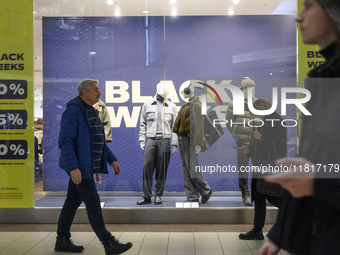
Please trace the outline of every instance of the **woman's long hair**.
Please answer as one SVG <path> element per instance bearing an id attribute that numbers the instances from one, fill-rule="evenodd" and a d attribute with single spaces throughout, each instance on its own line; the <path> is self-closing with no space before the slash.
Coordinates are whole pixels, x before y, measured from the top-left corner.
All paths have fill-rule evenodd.
<path id="1" fill-rule="evenodd" d="M 340 1 L 338 0 L 316 0 L 316 1 L 322 8 L 335 26 L 336 27 L 337 41 L 337 54 L 340 59 Z"/>

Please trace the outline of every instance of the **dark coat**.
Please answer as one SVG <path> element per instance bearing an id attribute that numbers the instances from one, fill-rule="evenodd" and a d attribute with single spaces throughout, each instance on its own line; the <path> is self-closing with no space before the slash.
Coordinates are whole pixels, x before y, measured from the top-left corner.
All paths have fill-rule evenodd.
<path id="1" fill-rule="evenodd" d="M 277 244 L 290 252 L 299 254 L 336 255 L 340 253 L 340 184 L 339 173 L 333 173 L 332 179 L 318 178 L 325 174 L 321 170 L 316 176 L 314 186 L 314 195 L 310 197 L 297 198 L 293 198 L 288 191 L 284 191 L 280 203 L 280 209 L 277 222 L 269 232 L 268 237 Z M 307 159 L 316 164 L 335 164 L 340 165 L 340 119 L 339 115 L 340 109 L 340 82 L 333 79 L 321 79 L 324 78 L 340 78 L 340 62 L 335 56 L 336 46 L 334 44 L 321 52 L 326 58 L 326 63 L 309 73 L 309 77 L 306 81 L 306 87 L 311 93 L 311 100 L 307 103 L 306 107 L 312 114 L 312 116 L 304 116 L 303 119 L 301 142 L 299 156 Z"/>
<path id="2" fill-rule="evenodd" d="M 273 144 L 272 140 L 274 139 L 278 158 L 286 157 L 287 153 L 287 128 L 281 125 L 282 117 L 278 113 L 274 112 L 268 116 L 265 116 L 264 122 L 265 124 L 261 127 L 258 128 L 258 130 L 262 135 L 261 140 L 257 140 L 256 147 L 257 145 L 254 161 L 255 163 L 257 159 L 275 159 L 273 151 Z M 266 121 L 271 119 L 280 120 L 278 121 Z"/>
<path id="3" fill-rule="evenodd" d="M 258 128 L 258 130 L 262 135 L 261 140 L 256 140 L 255 138 L 256 143 L 250 149 L 250 156 L 254 156 L 254 165 L 256 165 L 259 159 L 264 160 L 268 160 L 266 159 L 272 160 L 280 158 L 286 157 L 287 153 L 287 128 L 281 125 L 282 117 L 278 113 L 274 112 L 268 116 L 265 116 L 264 122 L 265 124 L 261 127 Z M 253 178 L 251 188 L 252 200 L 254 199 L 252 195 L 255 195 L 256 189 L 256 178 Z M 273 150 L 273 140 L 274 138 L 277 154 L 277 158 L 275 158 Z M 265 121 L 270 119 L 277 119 L 280 121 Z"/>
<path id="4" fill-rule="evenodd" d="M 67 103 L 67 107 L 62 116 L 59 138 L 58 143 L 60 150 L 59 166 L 68 173 L 74 169 L 79 168 L 82 175 L 82 179 L 93 179 L 94 151 L 93 136 L 91 124 L 88 118 L 88 112 L 84 105 L 78 96 Z M 102 166 L 102 173 L 108 173 L 107 167 L 107 163 L 111 164 L 113 161 L 117 161 L 116 157 L 113 154 L 106 144 L 104 142 L 104 148 L 103 157 L 101 162 Z M 104 134 L 104 127 L 103 132 Z"/>

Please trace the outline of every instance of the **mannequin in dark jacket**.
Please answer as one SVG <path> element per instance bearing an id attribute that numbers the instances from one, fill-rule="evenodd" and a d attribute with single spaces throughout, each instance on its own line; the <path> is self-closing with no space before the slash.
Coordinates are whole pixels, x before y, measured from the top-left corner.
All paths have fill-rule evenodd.
<path id="1" fill-rule="evenodd" d="M 264 125 L 258 128 L 258 130 L 254 131 L 255 145 L 249 147 L 245 145 L 241 146 L 241 150 L 249 154 L 249 156 L 254 157 L 254 164 L 259 166 L 259 160 L 272 160 L 284 157 L 287 155 L 287 129 L 281 125 L 282 118 L 278 113 L 274 112 L 272 114 L 265 116 L 257 116 L 263 121 Z M 257 179 L 252 177 L 251 196 L 255 204 L 254 221 L 254 226 L 252 230 L 246 233 L 241 233 L 238 238 L 245 240 L 264 240 L 262 229 L 264 226 L 266 215 L 266 199 L 273 205 L 278 207 L 279 197 L 277 196 L 269 196 L 257 192 L 256 185 Z M 271 109 L 272 105 L 267 99 L 259 98 L 253 104 L 254 108 L 258 110 L 266 110 Z M 268 120 L 281 120 L 279 121 L 270 121 Z"/>
<path id="2" fill-rule="evenodd" d="M 266 178 L 272 182 L 279 183 L 285 190 L 281 197 L 279 215 L 276 223 L 268 234 L 269 241 L 265 243 L 258 253 L 262 255 L 277 255 L 281 247 L 294 254 L 309 254 L 326 255 L 339 254 L 340 250 L 339 234 L 340 224 L 340 184 L 339 173 L 335 171 L 340 163 L 340 153 L 339 149 L 340 137 L 340 120 L 339 116 L 340 106 L 340 84 L 339 79 L 329 79 L 333 78 L 340 78 L 340 63 L 339 59 L 340 45 L 340 29 L 338 25 L 340 21 L 340 2 L 331 0 L 309 0 L 304 2 L 304 9 L 297 18 L 304 43 L 309 44 L 316 44 L 320 46 L 320 52 L 326 59 L 326 63 L 311 71 L 305 82 L 305 86 L 311 93 L 311 100 L 307 103 L 306 108 L 312 115 L 303 117 L 299 158 L 288 158 L 280 159 L 276 163 L 280 165 L 294 165 L 305 168 L 315 169 L 315 171 L 285 173 L 281 176 Z M 332 168 L 330 164 L 334 164 Z"/>

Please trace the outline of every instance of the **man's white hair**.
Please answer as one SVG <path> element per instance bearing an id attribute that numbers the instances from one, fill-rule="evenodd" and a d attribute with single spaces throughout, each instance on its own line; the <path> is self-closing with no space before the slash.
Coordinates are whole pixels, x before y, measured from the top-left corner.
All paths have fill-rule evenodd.
<path id="1" fill-rule="evenodd" d="M 90 87 L 91 82 L 92 83 L 96 83 L 97 85 L 99 84 L 99 80 L 95 79 L 86 79 L 82 81 L 78 84 L 78 92 L 80 97 L 83 93 L 84 88 L 85 90 L 89 91 Z"/>

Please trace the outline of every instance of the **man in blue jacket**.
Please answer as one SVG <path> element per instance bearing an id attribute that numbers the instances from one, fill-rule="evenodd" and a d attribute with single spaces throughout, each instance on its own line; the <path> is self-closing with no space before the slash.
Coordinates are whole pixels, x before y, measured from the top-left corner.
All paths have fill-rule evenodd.
<path id="1" fill-rule="evenodd" d="M 99 101 L 100 93 L 97 80 L 86 79 L 78 84 L 78 90 L 79 96 L 69 101 L 62 117 L 58 144 L 61 151 L 59 162 L 59 166 L 66 171 L 70 178 L 68 186 L 67 197 L 64 204 L 58 221 L 57 240 L 55 246 L 55 251 L 68 252 L 82 252 L 85 247 L 74 245 L 70 238 L 70 228 L 78 207 L 84 202 L 91 226 L 104 247 L 107 255 L 121 254 L 133 247 L 131 243 L 123 244 L 118 242 L 105 227 L 101 209 L 99 196 L 94 181 L 94 173 L 108 173 L 107 164 L 108 162 L 118 176 L 121 170 L 116 158 L 105 142 L 105 138 L 103 125 L 98 117 L 98 113 L 92 106 Z"/>

